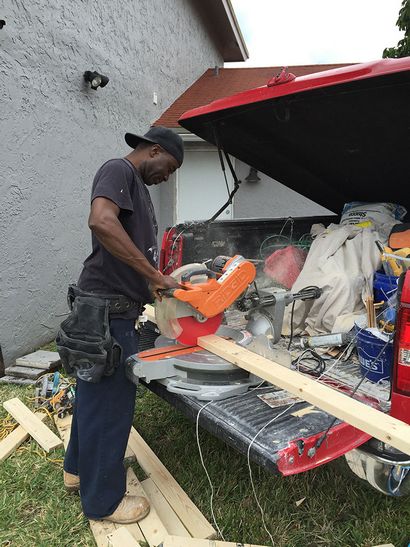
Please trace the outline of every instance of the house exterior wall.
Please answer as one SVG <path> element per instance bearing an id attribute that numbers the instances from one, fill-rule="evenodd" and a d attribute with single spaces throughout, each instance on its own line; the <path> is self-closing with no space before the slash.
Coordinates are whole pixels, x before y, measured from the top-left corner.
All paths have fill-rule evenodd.
<path id="1" fill-rule="evenodd" d="M 7 23 L 0 31 L 0 132 L 2 139 L 0 154 L 0 287 L 0 343 L 7 366 L 16 357 L 51 339 L 66 311 L 65 294 L 68 283 L 76 281 L 83 260 L 90 250 L 90 236 L 87 225 L 91 181 L 98 167 L 109 158 L 125 155 L 129 150 L 123 140 L 125 131 L 142 132 L 208 67 L 222 64 L 223 60 L 189 0 L 123 1 L 118 0 L 87 2 L 82 1 L 10 0 L 3 5 L 1 16 Z M 95 91 L 83 82 L 84 70 L 97 70 L 111 79 L 108 85 Z M 160 193 L 154 188 L 152 199 L 159 210 Z M 159 97 L 157 105 L 153 104 L 153 92 Z"/>

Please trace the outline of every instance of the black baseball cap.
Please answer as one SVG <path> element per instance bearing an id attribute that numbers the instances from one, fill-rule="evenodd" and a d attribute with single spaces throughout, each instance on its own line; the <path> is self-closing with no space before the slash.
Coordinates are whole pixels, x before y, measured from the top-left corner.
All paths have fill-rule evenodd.
<path id="1" fill-rule="evenodd" d="M 179 135 L 168 128 L 161 126 L 153 126 L 143 136 L 130 133 L 125 133 L 125 142 L 131 147 L 135 149 L 140 143 L 145 142 L 159 145 L 170 154 L 174 157 L 180 166 L 182 165 L 184 154 L 183 141 Z"/>

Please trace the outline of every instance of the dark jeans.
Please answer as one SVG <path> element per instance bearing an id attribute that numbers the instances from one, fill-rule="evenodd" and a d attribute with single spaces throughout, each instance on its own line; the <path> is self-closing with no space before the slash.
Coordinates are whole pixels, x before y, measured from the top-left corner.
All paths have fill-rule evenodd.
<path id="1" fill-rule="evenodd" d="M 134 413 L 136 390 L 136 386 L 126 378 L 124 364 L 126 358 L 138 351 L 138 336 L 134 327 L 135 320 L 115 319 L 110 321 L 111 334 L 123 348 L 123 359 L 113 375 L 105 377 L 98 383 L 94 384 L 77 379 L 76 396 L 70 438 L 65 457 L 64 466 L 65 471 L 80 476 L 80 492 L 83 511 L 88 518 L 100 519 L 113 513 L 121 501 L 126 491 L 126 477 L 123 461 Z"/>

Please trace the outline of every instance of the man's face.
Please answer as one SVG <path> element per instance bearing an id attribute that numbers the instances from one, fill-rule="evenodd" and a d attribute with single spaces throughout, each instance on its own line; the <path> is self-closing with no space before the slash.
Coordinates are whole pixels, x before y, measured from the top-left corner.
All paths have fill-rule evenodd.
<path id="1" fill-rule="evenodd" d="M 158 145 L 154 145 L 150 150 L 149 158 L 146 161 L 144 167 L 143 178 L 146 185 L 150 186 L 159 184 L 168 180 L 169 176 L 176 171 L 179 166 L 177 160 L 170 154 Z"/>

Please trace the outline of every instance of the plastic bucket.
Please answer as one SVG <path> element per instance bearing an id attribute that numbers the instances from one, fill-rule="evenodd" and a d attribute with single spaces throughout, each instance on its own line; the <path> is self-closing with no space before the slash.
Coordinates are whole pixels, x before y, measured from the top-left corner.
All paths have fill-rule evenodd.
<path id="1" fill-rule="evenodd" d="M 390 378 L 393 359 L 393 340 L 387 342 L 377 337 L 367 330 L 361 330 L 356 327 L 356 331 L 357 337 L 356 342 L 361 372 L 369 381 L 376 383 Z"/>
<path id="2" fill-rule="evenodd" d="M 385 274 L 380 272 L 376 272 L 374 276 L 373 286 L 374 298 L 374 302 L 379 302 L 383 301 L 387 302 L 388 299 L 392 297 L 397 290 L 398 284 L 398 277 L 394 276 L 389 276 Z"/>

